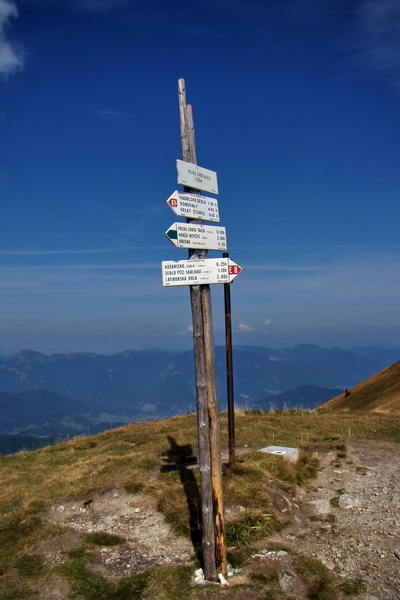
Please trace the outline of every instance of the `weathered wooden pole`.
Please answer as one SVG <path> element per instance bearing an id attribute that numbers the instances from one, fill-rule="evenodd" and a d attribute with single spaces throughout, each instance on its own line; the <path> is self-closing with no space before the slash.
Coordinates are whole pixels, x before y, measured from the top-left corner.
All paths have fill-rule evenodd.
<path id="1" fill-rule="evenodd" d="M 224 290 L 225 322 L 226 354 L 227 395 L 228 419 L 229 458 L 229 466 L 232 470 L 235 465 L 235 425 L 234 402 L 233 364 L 232 337 L 231 301 L 230 283 L 224 283 Z M 223 254 L 223 258 L 229 258 L 229 253 L 225 252 Z"/>
<path id="2" fill-rule="evenodd" d="M 217 580 L 217 574 L 215 556 L 215 540 L 212 496 L 211 459 L 209 439 L 209 429 L 207 379 L 205 366 L 204 347 L 204 333 L 201 302 L 201 286 L 190 286 L 190 292 L 192 315 L 196 382 L 199 458 L 202 517 L 202 534 L 203 566 L 205 578 L 211 581 Z M 184 79 L 179 79 L 178 84 L 182 157 L 184 161 L 196 164 L 196 156 L 193 120 L 191 108 L 186 102 L 186 92 Z M 194 250 L 189 249 L 189 259 L 200 255 Z M 185 192 L 197 192 L 185 186 Z"/>
<path id="3" fill-rule="evenodd" d="M 214 516 L 215 540 L 215 553 L 217 570 L 225 576 L 227 571 L 227 561 L 225 535 L 224 508 L 223 498 L 222 467 L 220 433 L 220 424 L 216 384 L 215 360 L 212 321 L 212 317 L 211 300 L 209 286 L 202 286 L 202 301 L 204 332 L 204 338 L 206 369 L 208 388 L 208 403 L 210 438 L 211 459 L 212 493 Z"/>
<path id="4" fill-rule="evenodd" d="M 222 472 L 219 419 L 216 386 L 215 364 L 212 323 L 210 289 L 209 285 L 195 285 L 190 287 L 192 314 L 197 396 L 198 431 L 200 478 L 202 510 L 202 540 L 204 573 L 206 580 L 218 581 L 218 573 L 226 574 L 226 554 L 222 486 Z M 186 92 L 184 79 L 179 79 L 178 85 L 182 155 L 183 161 L 197 164 L 196 156 L 193 119 L 191 106 L 186 104 Z M 189 259 L 204 258 L 208 252 L 189 249 Z M 197 190 L 185 187 L 185 192 L 198 193 Z"/>

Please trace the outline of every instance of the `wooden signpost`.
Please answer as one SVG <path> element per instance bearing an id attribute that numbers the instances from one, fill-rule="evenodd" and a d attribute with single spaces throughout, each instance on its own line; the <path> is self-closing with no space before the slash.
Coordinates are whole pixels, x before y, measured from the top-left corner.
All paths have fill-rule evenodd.
<path id="1" fill-rule="evenodd" d="M 230 283 L 236 275 L 240 273 L 241 268 L 229 258 L 206 259 L 208 249 L 226 249 L 226 228 L 204 225 L 204 220 L 219 222 L 218 202 L 214 199 L 200 195 L 198 190 L 214 194 L 218 193 L 217 173 L 197 165 L 192 110 L 186 102 L 185 80 L 180 79 L 178 83 L 182 160 L 177 160 L 178 182 L 184 185 L 184 192 L 174 192 L 166 202 L 177 216 L 185 216 L 187 225 L 175 222 L 165 234 L 177 247 L 188 248 L 188 260 L 176 261 L 162 261 L 163 286 L 189 285 L 192 313 L 196 380 L 200 481 L 202 512 L 202 535 L 203 565 L 205 580 L 218 581 L 218 574 L 226 575 L 227 564 L 222 483 L 222 469 L 219 416 L 217 395 L 210 287 L 211 283 Z"/>

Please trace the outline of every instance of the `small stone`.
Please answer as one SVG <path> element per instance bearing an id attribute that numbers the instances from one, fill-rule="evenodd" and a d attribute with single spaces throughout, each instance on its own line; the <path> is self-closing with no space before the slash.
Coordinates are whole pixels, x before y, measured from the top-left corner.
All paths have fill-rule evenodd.
<path id="1" fill-rule="evenodd" d="M 194 584 L 196 585 L 200 585 L 205 582 L 204 573 L 202 569 L 200 568 L 196 570 L 195 571 L 193 581 Z"/>
<path id="2" fill-rule="evenodd" d="M 218 577 L 219 581 L 221 585 L 221 586 L 225 587 L 229 586 L 229 583 L 221 572 L 220 574 L 219 572 Z"/>
<path id="3" fill-rule="evenodd" d="M 329 500 L 322 499 L 318 499 L 318 500 L 311 501 L 309 504 L 313 506 L 315 510 L 315 513 L 319 515 L 326 515 L 330 513 L 331 511 L 331 506 Z"/>
<path id="4" fill-rule="evenodd" d="M 294 575 L 288 571 L 284 571 L 282 575 L 279 578 L 279 584 L 282 591 L 286 593 L 287 592 L 292 588 L 294 584 L 296 579 Z"/>
<path id="5" fill-rule="evenodd" d="M 339 496 L 339 507 L 346 509 L 353 508 L 360 508 L 362 505 L 361 500 L 357 498 L 352 498 L 349 494 L 345 493 Z"/>

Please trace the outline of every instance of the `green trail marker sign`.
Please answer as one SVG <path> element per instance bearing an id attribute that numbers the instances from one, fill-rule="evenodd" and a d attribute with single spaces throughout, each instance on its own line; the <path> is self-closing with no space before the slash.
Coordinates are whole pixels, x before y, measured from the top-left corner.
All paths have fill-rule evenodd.
<path id="1" fill-rule="evenodd" d="M 225 227 L 213 226 L 200 224 L 176 222 L 172 224 L 166 232 L 166 236 L 177 248 L 192 248 L 210 250 L 226 250 L 226 231 Z"/>

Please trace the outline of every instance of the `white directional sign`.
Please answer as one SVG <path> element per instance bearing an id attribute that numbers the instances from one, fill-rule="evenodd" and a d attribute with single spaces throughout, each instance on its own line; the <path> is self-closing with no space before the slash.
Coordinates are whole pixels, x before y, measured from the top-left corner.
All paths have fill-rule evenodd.
<path id="1" fill-rule="evenodd" d="M 175 246 L 179 248 L 199 248 L 209 250 L 226 250 L 226 231 L 225 227 L 214 226 L 199 224 L 177 222 L 172 224 L 170 228 L 166 231 L 166 235 Z"/>
<path id="2" fill-rule="evenodd" d="M 243 269 L 229 258 L 223 258 L 221 259 L 202 259 L 196 260 L 162 261 L 162 274 L 163 286 L 196 285 L 220 283 L 230 283 Z"/>
<path id="3" fill-rule="evenodd" d="M 192 188 L 210 192 L 214 194 L 218 194 L 218 189 L 217 176 L 216 172 L 201 167 L 192 163 L 188 163 L 178 159 L 177 161 L 178 179 L 178 183 Z"/>
<path id="4" fill-rule="evenodd" d="M 185 193 L 176 191 L 168 198 L 167 203 L 176 215 L 182 217 L 205 220 L 215 222 L 219 222 L 219 217 L 218 202 L 216 199 L 195 194 Z"/>

